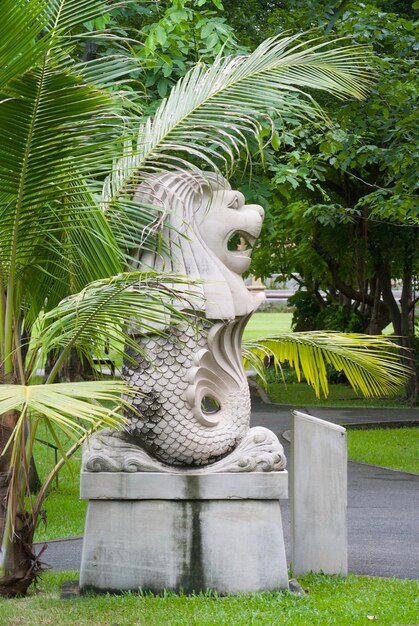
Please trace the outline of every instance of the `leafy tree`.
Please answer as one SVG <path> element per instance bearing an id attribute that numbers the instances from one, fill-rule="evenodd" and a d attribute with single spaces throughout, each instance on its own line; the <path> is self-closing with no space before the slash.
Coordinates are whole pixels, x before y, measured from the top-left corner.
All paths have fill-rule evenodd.
<path id="1" fill-rule="evenodd" d="M 360 105 L 351 101 L 337 108 L 325 99 L 321 103 L 333 114 L 334 125 L 321 124 L 317 127 L 295 124 L 296 134 L 284 133 L 282 139 L 288 149 L 284 153 L 271 155 L 264 178 L 269 197 L 270 210 L 255 266 L 256 273 L 266 276 L 272 273 L 296 277 L 311 294 L 318 307 L 317 327 L 341 323 L 345 317 L 349 328 L 375 334 L 392 321 L 399 342 L 406 350 L 406 361 L 411 358 L 415 301 L 414 286 L 419 269 L 418 240 L 419 219 L 416 184 L 417 143 L 415 139 L 417 89 L 417 71 L 414 57 L 415 41 L 412 22 L 398 15 L 380 12 L 375 5 L 363 5 L 347 2 L 343 13 L 333 26 L 339 33 L 369 44 L 373 49 L 372 61 L 377 79 L 367 100 Z M 403 285 L 400 304 L 394 298 L 392 284 L 396 279 Z M 331 16 L 320 7 L 316 19 L 323 29 Z M 410 399 L 416 396 L 416 382 L 413 376 L 406 391 Z M 301 14 L 291 16 L 282 9 L 283 24 L 295 18 L 301 24 Z M 330 313 L 330 305 L 342 313 L 337 316 Z"/>
<path id="2" fill-rule="evenodd" d="M 138 3 L 119 6 L 102 17 L 84 24 L 92 33 L 91 38 L 81 40 L 77 53 L 85 59 L 99 58 L 104 55 L 118 55 L 122 49 L 128 48 L 133 60 L 137 60 L 137 67 L 130 72 L 131 79 L 136 81 L 136 88 L 140 85 L 145 97 L 144 101 L 154 110 L 159 100 L 167 95 L 170 88 L 197 62 L 211 63 L 222 50 L 225 55 L 246 51 L 236 40 L 233 28 L 227 21 L 221 0 L 164 0 L 158 3 Z M 109 38 L 109 28 L 115 37 Z"/>

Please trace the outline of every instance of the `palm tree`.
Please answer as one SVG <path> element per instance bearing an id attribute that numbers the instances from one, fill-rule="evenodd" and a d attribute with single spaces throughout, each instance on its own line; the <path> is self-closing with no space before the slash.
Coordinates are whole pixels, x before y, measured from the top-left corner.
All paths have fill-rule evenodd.
<path id="1" fill-rule="evenodd" d="M 132 339 L 124 329 L 128 320 L 136 319 L 141 328 L 153 327 L 169 311 L 174 323 L 188 316 L 172 306 L 187 278 L 123 271 L 133 243 L 145 234 L 145 245 L 154 229 L 149 208 L 133 202 L 134 191 L 143 175 L 154 170 L 200 168 L 230 170 L 243 153 L 250 154 L 252 140 L 260 143 L 260 119 L 271 111 L 288 112 L 312 118 L 323 114 L 314 101 L 301 89 L 323 88 L 341 97 L 363 97 L 367 74 L 362 54 L 355 46 L 330 51 L 317 41 L 306 47 L 295 37 L 269 40 L 248 57 L 217 59 L 210 69 L 198 64 L 176 86 L 151 119 L 142 121 L 135 102 L 107 87 L 126 73 L 129 59 L 115 58 L 76 64 L 71 56 L 72 36 L 83 23 L 110 9 L 105 0 L 3 0 L 0 30 L 0 219 L 0 451 L 0 594 L 8 595 L 24 594 L 39 566 L 32 550 L 33 534 L 44 496 L 56 472 L 91 431 L 104 425 L 121 425 L 122 394 L 133 393 L 119 381 L 97 381 L 73 384 L 53 384 L 61 366 L 74 347 L 87 361 L 100 352 L 109 333 L 119 338 L 119 350 Z M 28 468 L 38 425 L 43 419 L 59 448 L 59 429 L 72 436 L 74 443 L 51 472 L 36 498 L 31 495 L 28 482 Z M 54 353 L 55 364 L 45 384 L 37 384 L 37 368 L 44 363 L 47 353 Z M 98 183 L 110 171 L 99 200 Z M 265 348 L 258 347 L 252 351 L 263 355 Z M 358 377 L 363 368 L 351 369 Z"/>
<path id="2" fill-rule="evenodd" d="M 165 287 L 157 274 L 123 274 L 123 259 L 116 240 L 97 202 L 91 180 L 109 170 L 118 142 L 122 142 L 134 105 L 119 94 L 105 91 L 103 75 L 92 63 L 82 68 L 71 60 L 71 30 L 106 9 L 106 3 L 89 0 L 24 0 L 16 2 L 7 0 L 2 4 L 0 100 L 0 382 L 1 448 L 0 467 L 0 594 L 24 593 L 36 573 L 37 564 L 31 549 L 34 529 L 43 498 L 54 473 L 92 428 L 120 424 L 121 391 L 127 391 L 120 381 L 94 382 L 83 385 L 52 385 L 59 369 L 74 347 L 88 360 L 101 349 L 110 327 L 124 337 L 123 324 L 130 317 L 142 318 L 145 325 L 159 320 L 166 305 L 170 309 L 176 286 L 183 279 L 171 278 L 172 288 Z M 49 477 L 37 497 L 27 506 L 24 499 L 29 496 L 28 469 L 39 419 L 45 421 L 56 443 L 60 447 L 56 431 L 62 429 L 73 438 L 75 445 L 69 452 L 61 451 L 63 459 Z M 44 385 L 36 384 L 36 371 L 47 353 L 54 353 L 55 364 Z M 111 408 L 105 408 L 103 401 L 111 402 Z M 172 310 L 174 319 L 180 315 Z"/>

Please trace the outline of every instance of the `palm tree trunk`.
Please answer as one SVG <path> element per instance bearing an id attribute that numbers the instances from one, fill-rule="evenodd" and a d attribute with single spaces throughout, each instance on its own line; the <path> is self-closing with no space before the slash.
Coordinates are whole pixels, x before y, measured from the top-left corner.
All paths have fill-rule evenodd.
<path id="1" fill-rule="evenodd" d="M 1 419 L 0 424 L 0 540 L 3 536 L 6 519 L 6 514 L 8 490 L 10 477 L 10 472 L 11 450 L 10 448 L 3 454 L 5 448 L 12 432 L 14 427 L 12 416 L 9 414 L 4 414 Z"/>
<path id="2" fill-rule="evenodd" d="M 8 544 L 5 556 L 5 564 L 6 574 L 0 577 L 0 596 L 11 597 L 23 596 L 38 574 L 41 568 L 39 560 L 32 551 L 33 538 L 35 527 L 33 523 L 32 517 L 28 512 L 18 514 L 15 523 L 16 530 L 14 535 Z"/>
<path id="3" fill-rule="evenodd" d="M 35 527 L 33 517 L 28 513 L 17 512 L 13 520 L 8 519 L 9 489 L 11 474 L 11 446 L 7 449 L 4 455 L 1 454 L 5 448 L 10 437 L 17 419 L 18 413 L 14 411 L 2 415 L 0 424 L 0 538 L 1 542 L 0 557 L 0 596 L 13 597 L 24 595 L 39 569 L 39 564 L 31 549 Z M 9 521 L 13 522 L 14 530 L 13 535 L 11 526 Z"/>

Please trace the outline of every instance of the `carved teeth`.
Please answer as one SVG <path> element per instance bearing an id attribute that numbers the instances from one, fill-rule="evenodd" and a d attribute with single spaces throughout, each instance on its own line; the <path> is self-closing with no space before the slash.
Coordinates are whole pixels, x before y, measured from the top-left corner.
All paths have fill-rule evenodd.
<path id="1" fill-rule="evenodd" d="M 241 231 L 235 231 L 230 234 L 228 241 L 234 240 L 234 237 L 240 237 L 240 244 L 236 250 L 228 250 L 229 253 L 235 255 L 246 256 L 250 258 L 253 246 L 257 238 L 257 237 L 247 232 Z"/>
<path id="2" fill-rule="evenodd" d="M 250 249 L 239 249 L 235 251 L 230 252 L 232 253 L 231 254 L 242 256 L 245 256 L 250 258 L 252 250 Z"/>
<path id="3" fill-rule="evenodd" d="M 241 238 L 242 242 L 246 244 L 252 248 L 255 242 L 257 237 L 247 232 L 239 231 L 237 231 L 237 235 Z"/>

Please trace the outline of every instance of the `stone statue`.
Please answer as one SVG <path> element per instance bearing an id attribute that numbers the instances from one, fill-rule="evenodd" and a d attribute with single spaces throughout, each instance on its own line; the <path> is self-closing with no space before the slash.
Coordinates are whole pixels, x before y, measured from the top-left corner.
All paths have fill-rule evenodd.
<path id="1" fill-rule="evenodd" d="M 241 275 L 250 265 L 251 249 L 260 232 L 264 214 L 262 206 L 246 205 L 243 194 L 232 190 L 224 178 L 208 173 L 167 172 L 151 176 L 137 188 L 135 199 L 140 202 L 163 207 L 162 254 L 147 252 L 138 257 L 137 269 L 151 269 L 185 275 L 198 282 L 185 286 L 185 301 L 178 303 L 181 308 L 188 307 L 188 291 L 192 298 L 197 318 L 196 324 L 171 325 L 169 320 L 165 333 L 139 333 L 134 337 L 139 347 L 138 353 L 129 348 L 122 375 L 131 385 L 140 389 L 142 394 L 130 401 L 135 410 L 129 413 L 125 433 L 106 430 L 92 438 L 84 453 L 84 470 L 89 471 L 182 471 L 208 467 L 212 471 L 269 471 L 283 469 L 285 464 L 282 448 L 274 434 L 263 428 L 249 429 L 250 413 L 250 396 L 241 356 L 241 340 L 244 328 L 250 316 L 263 300 L 264 294 L 248 292 Z"/>
<path id="2" fill-rule="evenodd" d="M 184 310 L 186 322 L 171 321 L 168 313 L 161 323 L 142 328 L 133 320 L 130 332 L 135 342 L 130 342 L 123 367 L 123 378 L 140 391 L 130 402 L 125 432 L 107 429 L 94 434 L 84 446 L 80 496 L 88 501 L 80 574 L 81 591 L 145 590 L 160 594 L 163 590 L 188 593 L 211 589 L 221 594 L 270 591 L 289 587 L 280 505 L 280 500 L 288 496 L 288 477 L 283 449 L 274 433 L 263 427 L 250 428 L 250 394 L 242 362 L 241 339 L 247 320 L 263 299 L 263 294 L 248 292 L 241 275 L 249 266 L 251 248 L 262 227 L 263 209 L 256 205 L 245 205 L 243 194 L 232 190 L 225 179 L 201 172 L 187 173 L 172 172 L 149 176 L 136 190 L 136 201 L 152 206 L 160 205 L 164 212 L 155 214 L 162 227 L 161 254 L 140 251 L 132 269 L 152 269 L 186 275 L 193 280 L 172 304 L 178 310 Z"/>

